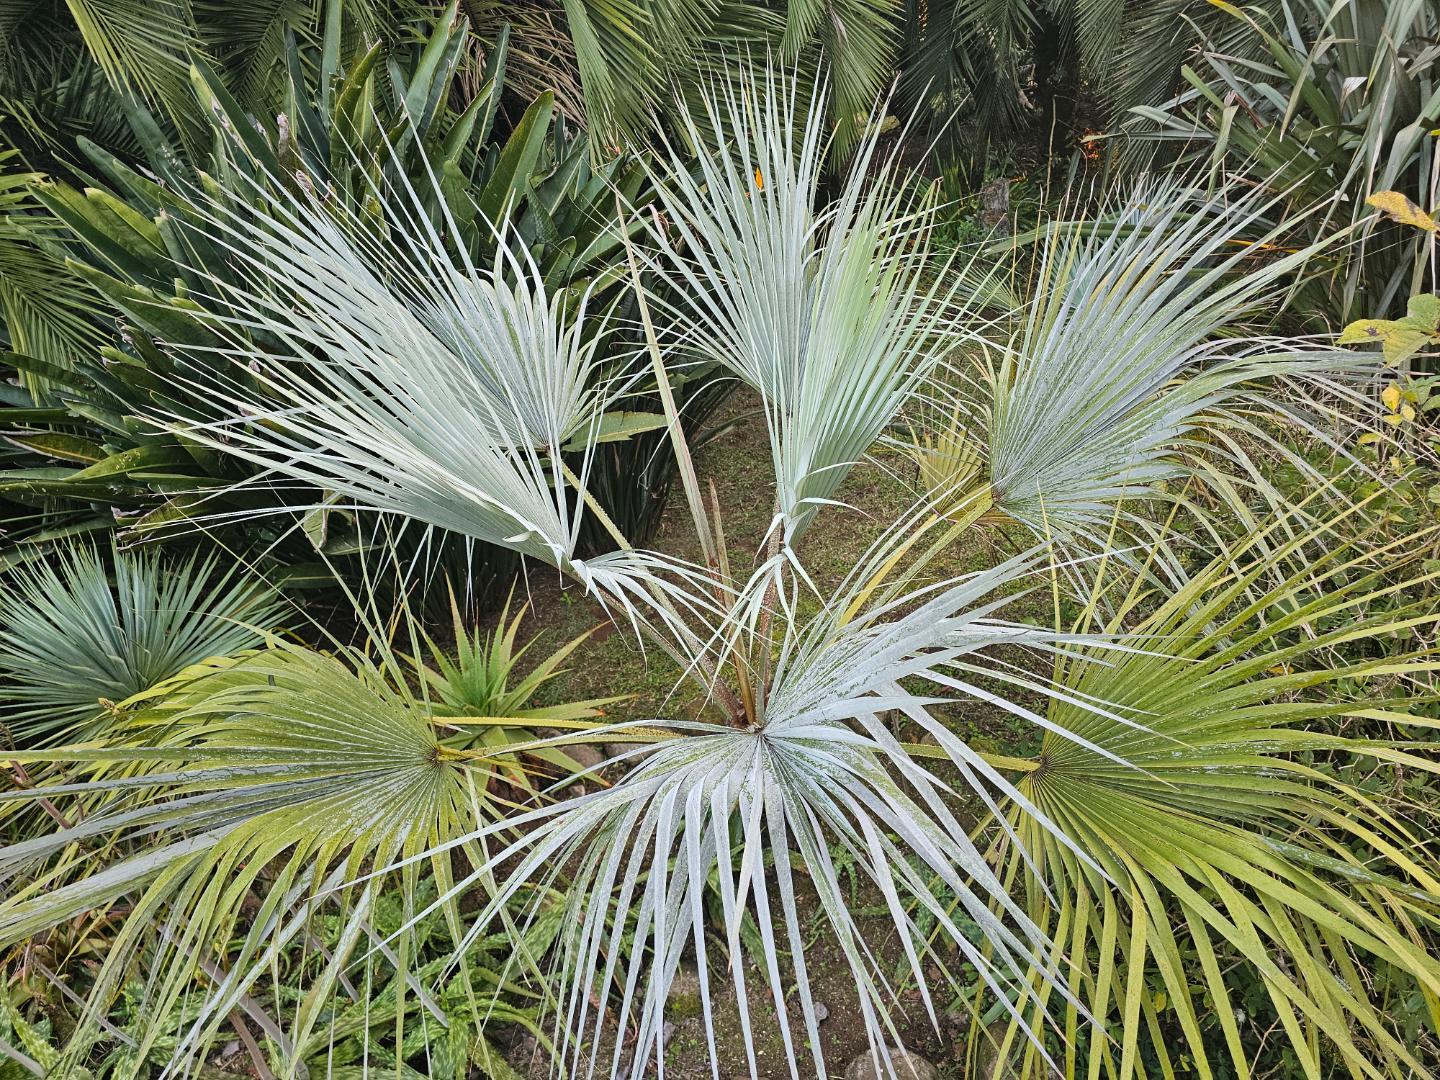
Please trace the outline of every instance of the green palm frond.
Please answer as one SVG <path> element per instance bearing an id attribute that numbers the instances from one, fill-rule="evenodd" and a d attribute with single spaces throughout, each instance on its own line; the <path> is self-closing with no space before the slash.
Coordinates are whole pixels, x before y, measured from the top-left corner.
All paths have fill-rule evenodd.
<path id="1" fill-rule="evenodd" d="M 1002 135 L 1022 127 L 1027 113 L 1020 71 L 1024 49 L 1034 32 L 1036 17 L 1031 4 L 1014 0 L 907 0 L 900 78 L 901 97 L 913 110 L 936 113 L 938 121 L 949 123 L 963 106 L 969 106 L 982 138 Z"/>
<path id="2" fill-rule="evenodd" d="M 955 410 L 929 439 L 944 443 L 965 472 L 948 475 L 933 447 L 913 446 L 938 504 L 987 488 L 994 509 L 1043 535 L 1104 534 L 1122 503 L 1127 520 L 1141 520 L 1129 505 L 1167 496 L 1156 487 L 1163 481 L 1213 480 L 1216 490 L 1255 489 L 1272 505 L 1287 506 L 1288 495 L 1271 485 L 1251 455 L 1274 451 L 1319 484 L 1313 468 L 1275 436 L 1273 427 L 1288 427 L 1295 437 L 1336 444 L 1347 425 L 1324 400 L 1336 397 L 1362 416 L 1366 408 L 1353 387 L 1357 378 L 1375 370 L 1365 359 L 1306 341 L 1246 336 L 1245 317 L 1281 292 L 1287 276 L 1315 252 L 1313 248 L 1271 255 L 1265 242 L 1247 238 L 1270 204 L 1263 197 L 1221 199 L 1173 181 L 1141 190 L 1108 222 L 1059 224 L 1045 234 L 1032 301 L 1015 333 L 999 346 L 982 346 L 975 373 L 958 364 Z M 979 474 L 972 465 L 981 456 L 988 464 Z"/>
<path id="3" fill-rule="evenodd" d="M 1130 1075 L 1143 1046 L 1169 1075 L 1183 1053 L 1199 1075 L 1251 1075 L 1254 1026 L 1273 1023 L 1305 1076 L 1320 1076 L 1322 1060 L 1368 1077 L 1424 1075 L 1427 1067 L 1386 1017 L 1358 972 L 1380 962 L 1413 981 L 1435 1014 L 1440 1003 L 1440 965 L 1432 949 L 1440 922 L 1439 885 L 1409 807 L 1347 779 L 1356 766 L 1395 765 L 1435 774 L 1440 768 L 1417 744 L 1335 734 L 1335 722 L 1347 717 L 1429 727 L 1435 722 L 1409 713 L 1418 697 L 1410 688 L 1436 668 L 1428 648 L 1395 653 L 1369 647 L 1395 635 L 1424 634 L 1437 620 L 1419 590 L 1435 574 L 1413 577 L 1403 571 L 1409 539 L 1380 544 L 1338 538 L 1339 521 L 1270 550 L 1259 536 L 1248 538 L 1196 574 L 1185 588 L 1153 605 L 1144 592 L 1115 581 L 1122 595 L 1105 629 L 1140 645 L 1137 651 L 1061 660 L 1056 680 L 1072 697 L 1055 699 L 1048 716 L 1065 730 L 1048 734 L 1019 786 L 1044 820 L 1013 810 L 1018 843 L 1004 852 L 1008 873 L 1024 881 L 1032 913 L 1057 943 L 1051 964 L 1091 1017 L 1119 1028 L 1113 1045 L 1090 1035 L 1088 1069 L 1074 1036 L 1087 1023 L 1079 1007 L 1051 1004 L 1071 1045 L 1064 1050 L 1067 1075 Z M 1238 964 L 1265 988 L 1269 1017 L 1241 994 Z M 1027 1076 L 1045 1072 L 1035 1053 L 1022 1048 L 1011 1061 Z M 1277 563 L 1288 568 L 1280 586 L 1257 600 L 1254 585 L 1272 577 Z M 1076 706 L 1076 699 L 1107 701 L 1115 716 Z M 1036 1031 L 1047 1008 L 1040 1003 L 1027 1023 Z M 1284 540 L 1278 521 L 1265 530 Z"/>
<path id="4" fill-rule="evenodd" d="M 22 745 L 35 741 L 81 740 L 101 734 L 113 721 L 112 710 L 122 702 L 157 686 L 194 664 L 256 646 L 281 618 L 278 597 L 260 582 L 233 569 L 222 573 L 217 556 L 169 560 L 155 552 L 110 550 L 104 557 L 98 549 L 77 542 L 16 566 L 0 586 L 0 715 Z"/>
<path id="5" fill-rule="evenodd" d="M 43 211 L 28 188 L 40 179 L 36 173 L 7 171 L 16 161 L 16 151 L 0 152 L 0 334 L 10 351 L 31 355 L 56 366 L 70 367 L 79 356 L 91 354 L 109 339 L 97 322 L 101 307 L 98 297 L 66 266 L 58 242 L 61 230 L 58 222 Z"/>
<path id="6" fill-rule="evenodd" d="M 777 514 L 788 544 L 793 542 L 954 340 L 940 268 L 928 259 L 929 207 L 915 204 L 896 178 L 896 162 L 877 159 L 877 131 L 867 133 L 834 201 L 822 209 L 817 206 L 827 150 L 825 113 L 814 101 L 803 115 L 794 85 L 772 71 L 763 75 L 763 92 L 737 95 L 722 85 L 706 103 L 704 114 L 685 118 L 689 143 L 719 148 L 702 154 L 697 169 L 675 148 L 654 176 L 668 228 L 652 227 L 653 270 L 678 298 L 666 312 L 673 323 L 667 342 L 685 355 L 722 366 L 758 392 L 763 399 L 777 478 Z"/>
<path id="7" fill-rule="evenodd" d="M 899 0 L 788 0 L 781 53 L 789 63 L 798 62 L 812 47 L 829 78 L 830 112 L 834 122 L 834 154 L 841 159 L 861 140 L 876 100 L 883 97 L 893 81 L 898 37 Z"/>
<path id="8" fill-rule="evenodd" d="M 192 57 L 203 52 L 190 0 L 67 0 L 68 11 L 88 53 L 118 91 L 129 93 L 160 108 L 179 129 L 184 130 L 189 122 L 191 101 L 188 73 Z"/>
<path id="9" fill-rule="evenodd" d="M 88 994 L 92 1010 L 66 1050 L 66 1061 L 82 1061 L 103 1011 L 124 980 L 141 979 L 145 1014 L 152 1017 L 131 1057 L 137 1068 L 160 1037 L 174 1038 L 171 1065 L 195 1061 L 213 1042 L 220 1024 L 321 911 L 334 910 L 345 927 L 337 947 L 301 988 L 275 1037 L 281 1057 L 293 1060 L 316 1040 L 327 1041 L 325 1010 L 347 970 L 368 970 L 382 955 L 413 983 L 403 935 L 391 945 L 373 928 L 374 905 L 388 883 L 413 893 L 421 867 L 413 863 L 391 875 L 372 873 L 448 842 L 493 811 L 463 759 L 441 747 L 425 709 L 383 668 L 350 653 L 343 661 L 297 646 L 278 644 L 249 656 L 200 665 L 133 705 L 149 704 L 127 726 L 88 746 L 7 755 L 31 767 L 61 765 L 94 771 L 95 779 L 67 784 L 63 779 L 0 795 L 0 803 L 14 804 L 44 798 L 63 808 L 80 799 L 87 812 L 68 828 L 10 846 L 0 853 L 0 879 L 8 883 L 0 917 L 0 942 L 13 943 L 128 894 L 132 908 Z M 210 980 L 181 1030 L 168 1030 L 163 1021 L 203 970 Z M 449 855 L 424 862 L 443 892 L 453 877 Z M 451 932 L 459 934 L 458 911 L 448 907 Z"/>
<path id="10" fill-rule="evenodd" d="M 278 99 L 278 91 L 285 69 L 287 31 L 300 34 L 311 34 L 316 30 L 322 4 L 317 0 L 263 0 L 239 5 L 212 0 L 196 0 L 194 6 L 199 32 L 204 37 L 208 51 L 226 74 L 228 86 L 238 99 L 258 111 Z"/>

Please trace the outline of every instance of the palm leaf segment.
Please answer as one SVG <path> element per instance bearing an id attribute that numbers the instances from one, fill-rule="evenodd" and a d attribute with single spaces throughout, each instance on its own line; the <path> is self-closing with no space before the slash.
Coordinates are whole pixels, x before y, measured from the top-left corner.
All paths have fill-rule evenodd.
<path id="1" fill-rule="evenodd" d="M 1414 853 L 1423 841 L 1402 805 L 1368 796 L 1343 778 L 1347 766 L 1379 761 L 1434 774 L 1437 766 L 1384 740 L 1336 736 L 1329 721 L 1416 723 L 1404 685 L 1434 668 L 1427 651 L 1365 658 L 1366 643 L 1433 624 L 1436 615 L 1411 597 L 1423 581 L 1400 573 L 1399 541 L 1377 549 L 1343 536 L 1343 519 L 1277 547 L 1291 567 L 1279 588 L 1256 600 L 1254 585 L 1274 572 L 1280 521 L 1196 574 L 1189 586 L 1148 613 L 1137 589 L 1121 597 L 1107 630 L 1120 633 L 1130 621 L 1144 650 L 1062 660 L 1057 679 L 1071 696 L 1055 698 L 1048 716 L 1066 731 L 1046 733 L 1035 767 L 1018 785 L 1043 818 L 1018 809 L 1010 813 L 1021 842 L 1008 853 L 1009 869 L 1025 880 L 1034 916 L 1056 943 L 1052 964 L 1091 1015 L 1124 1031 L 1115 1045 L 1090 1041 L 1089 1076 L 1101 1065 L 1128 1076 L 1143 1045 L 1168 1073 L 1177 1067 L 1182 1044 L 1202 1076 L 1226 1062 L 1242 1077 L 1251 1073 L 1241 1025 L 1278 1023 L 1305 1076 L 1321 1076 L 1321 1061 L 1334 1060 L 1362 1076 L 1422 1075 L 1427 1069 L 1369 997 L 1358 971 L 1377 960 L 1413 982 L 1434 1011 L 1440 975 L 1431 947 L 1440 913 L 1432 868 Z M 1235 980 L 1236 959 L 1259 975 L 1272 1017 L 1259 1017 Z M 1395 700 L 1352 703 L 1339 684 L 1382 685 L 1399 680 Z M 1069 1035 L 1068 1076 L 1086 1073 L 1074 1039 L 1082 1017 L 1072 1004 L 1056 1023 Z M 1103 699 L 1126 724 L 1073 702 Z M 1047 1010 L 1042 989 L 1029 1024 L 1038 1031 Z M 1342 645 L 1359 659 L 1334 664 L 1330 651 Z M 1023 1075 L 1044 1071 L 1032 1048 Z"/>
<path id="2" fill-rule="evenodd" d="M 389 875 L 368 875 L 450 840 L 486 811 L 486 802 L 459 762 L 441 749 L 427 714 L 380 669 L 353 655 L 348 663 L 295 646 L 278 646 L 248 657 L 202 665 L 149 696 L 164 699 L 98 746 L 18 753 L 13 758 L 31 765 L 68 762 L 95 772 L 95 779 L 70 786 L 55 784 L 0 795 L 0 805 L 77 798 L 86 811 L 80 822 L 0 851 L 0 880 L 17 881 L 0 916 L 0 941 L 20 941 L 129 893 L 134 904 L 90 992 L 91 1009 L 103 1010 L 141 949 L 149 950 L 142 994 L 149 1015 L 164 1018 L 191 989 L 196 957 L 213 984 L 172 1054 L 171 1064 L 183 1063 L 212 1043 L 217 1028 L 324 907 L 336 905 L 346 929 L 331 959 L 305 988 L 288 1030 L 270 1032 L 283 1053 L 302 1056 L 312 1041 L 329 1037 L 314 1025 L 335 994 L 337 977 L 385 942 L 375 935 L 370 910 Z M 110 865 L 92 872 L 69 856 L 104 839 L 116 846 Z M 98 1012 L 66 1050 L 72 1061 L 83 1060 Z M 166 1027 L 153 1023 L 132 1056 L 138 1067 Z M 451 879 L 449 858 L 426 863 L 442 887 Z M 399 871 L 399 887 L 413 892 L 420 868 Z M 213 944 L 233 941 L 241 944 L 219 955 Z"/>

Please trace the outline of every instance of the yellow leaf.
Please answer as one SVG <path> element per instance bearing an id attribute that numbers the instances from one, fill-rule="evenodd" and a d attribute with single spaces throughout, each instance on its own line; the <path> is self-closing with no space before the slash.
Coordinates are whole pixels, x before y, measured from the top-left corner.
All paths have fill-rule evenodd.
<path id="1" fill-rule="evenodd" d="M 1416 416 L 1416 411 L 1412 405 L 1406 403 L 1401 405 L 1399 410 L 1400 414 L 1405 421 L 1410 422 L 1414 421 Z"/>
<path id="2" fill-rule="evenodd" d="M 1357 444 L 1362 446 L 1375 444 L 1381 442 L 1385 436 L 1378 432 L 1371 431 L 1361 434 L 1357 440 Z"/>
<path id="3" fill-rule="evenodd" d="M 754 172 L 754 178 L 757 189 L 763 191 L 764 187 L 764 180 L 762 171 L 757 167 Z"/>
<path id="4" fill-rule="evenodd" d="M 1367 203 L 1382 211 L 1398 223 L 1413 226 L 1434 233 L 1440 226 L 1432 217 L 1403 194 L 1393 191 L 1378 192 L 1367 199 Z"/>
<path id="5" fill-rule="evenodd" d="M 1397 323 L 1393 331 L 1385 336 L 1382 349 L 1382 354 L 1387 364 L 1394 366 L 1409 358 L 1429 344 L 1430 336 L 1423 332 Z"/>
<path id="6" fill-rule="evenodd" d="M 1348 324 L 1336 339 L 1336 344 L 1381 343 L 1383 356 L 1387 365 L 1394 366 L 1414 355 L 1433 341 L 1432 336 L 1423 330 L 1417 329 L 1403 320 L 1388 320 L 1364 319 Z"/>
<path id="7" fill-rule="evenodd" d="M 1168 1003 L 1168 998 L 1164 991 L 1155 991 L 1152 996 L 1152 1003 L 1156 1012 L 1163 1011 Z"/>
<path id="8" fill-rule="evenodd" d="M 1383 340 L 1386 333 L 1391 324 L 1388 320 L 1372 319 L 1361 319 L 1348 324 L 1336 339 L 1337 344 L 1357 344 Z"/>
<path id="9" fill-rule="evenodd" d="M 1401 400 L 1401 393 L 1398 387 L 1395 383 L 1390 383 L 1384 389 L 1381 394 L 1381 400 L 1385 407 L 1393 412 L 1398 410 Z"/>
<path id="10" fill-rule="evenodd" d="M 1393 426 L 1399 426 L 1403 421 L 1403 417 L 1398 414 L 1388 414 L 1383 417 L 1384 422 Z"/>

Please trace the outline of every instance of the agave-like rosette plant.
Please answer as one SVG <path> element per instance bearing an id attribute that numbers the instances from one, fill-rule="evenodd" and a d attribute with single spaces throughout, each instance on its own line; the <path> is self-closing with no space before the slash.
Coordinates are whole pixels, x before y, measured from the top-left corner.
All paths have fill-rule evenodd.
<path id="1" fill-rule="evenodd" d="M 282 609 L 279 597 L 261 582 L 232 568 L 222 571 L 218 555 L 171 560 L 152 550 L 102 549 L 76 541 L 13 567 L 0 583 L 0 717 L 17 743 L 81 741 L 103 730 L 115 705 L 166 681 L 197 662 L 260 645 L 265 634 L 279 626 Z"/>

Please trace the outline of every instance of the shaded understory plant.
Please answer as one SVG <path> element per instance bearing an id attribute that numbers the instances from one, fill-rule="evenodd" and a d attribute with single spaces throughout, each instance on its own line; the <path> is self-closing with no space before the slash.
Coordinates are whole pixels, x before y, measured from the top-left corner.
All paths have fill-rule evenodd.
<path id="1" fill-rule="evenodd" d="M 1269 221 L 1246 239 L 1301 248 L 1343 226 L 1352 229 L 1348 240 L 1313 260 L 1310 274 L 1288 300 L 1303 315 L 1337 326 L 1363 316 L 1399 315 L 1410 295 L 1435 279 L 1433 239 L 1373 211 L 1367 200 L 1378 193 L 1395 190 L 1424 209 L 1432 209 L 1440 192 L 1433 131 L 1440 119 L 1440 62 L 1433 45 L 1440 21 L 1433 4 L 1369 0 L 1341 5 L 1315 0 L 1283 0 L 1270 10 L 1217 4 L 1252 43 L 1238 54 L 1230 41 L 1206 50 L 1186 76 L 1188 87 L 1166 103 L 1137 109 L 1128 128 L 1142 161 L 1156 150 L 1221 176 L 1264 187 L 1279 197 Z"/>
<path id="2" fill-rule="evenodd" d="M 283 606 L 272 590 L 233 562 L 223 570 L 217 553 L 176 559 L 150 549 L 127 550 L 74 542 L 9 570 L 0 586 L 0 715 L 16 743 L 83 741 L 102 732 L 120 703 L 156 687 L 201 661 L 258 646 L 281 622 Z"/>
<path id="3" fill-rule="evenodd" d="M 365 177 L 362 192 L 406 227 L 380 238 L 363 215 L 257 173 L 234 182 L 275 200 L 260 222 L 221 193 L 192 207 L 233 259 L 224 276 L 192 264 L 209 340 L 169 344 L 181 383 L 224 415 L 202 421 L 159 403 L 149 420 L 203 447 L 327 494 L 318 502 L 443 529 L 520 553 L 563 576 L 677 662 L 701 700 L 687 715 L 575 719 L 564 733 L 496 747 L 451 745 L 440 714 L 384 631 L 369 651 L 281 644 L 183 673 L 103 743 L 16 753 L 45 783 L 0 796 L 0 804 L 75 803 L 84 817 L 0 849 L 0 946 L 15 945 L 127 894 L 135 897 L 63 1060 L 79 1064 L 102 1033 L 98 1018 L 143 955 L 149 1015 L 168 1018 L 195 974 L 181 959 L 242 938 L 175 1038 L 172 1072 L 201 1061 L 228 1016 L 325 905 L 338 905 L 343 931 L 272 1037 L 278 1072 L 298 1074 L 302 1048 L 335 1030 L 334 987 L 381 952 L 416 996 L 444 989 L 475 944 L 555 916 L 552 887 L 567 885 L 553 948 L 514 963 L 555 987 L 548 1007 L 556 1058 L 575 1075 L 662 1070 L 665 1009 L 680 963 L 694 963 L 713 1070 L 720 1068 L 713 1017 L 734 999 L 749 1073 L 758 1073 L 749 985 L 769 998 L 791 1076 L 826 1076 L 803 906 L 815 911 L 857 987 L 863 1029 L 877 1069 L 892 1072 L 898 980 L 850 907 L 839 858 L 881 899 L 920 1008 L 933 1022 L 959 962 L 967 963 L 1043 1065 L 1063 1065 L 1039 1017 L 1109 1013 L 1072 967 L 1055 959 L 1073 940 L 1021 875 L 1063 867 L 1108 909 L 1144 903 L 1068 804 L 1047 804 L 1044 767 L 984 752 L 951 730 L 938 706 L 954 700 L 987 703 L 1041 736 L 1053 757 L 1070 754 L 1169 805 L 1163 763 L 1148 758 L 1175 710 L 1208 693 L 1266 704 L 1240 713 L 1262 744 L 1234 764 L 1268 809 L 1367 810 L 1370 804 L 1291 761 L 1280 735 L 1286 706 L 1263 674 L 1288 647 L 1224 621 L 1250 598 L 1216 570 L 1164 584 L 1101 532 L 1119 514 L 1172 565 L 1163 529 L 1143 530 L 1139 511 L 1161 478 L 1187 479 L 1206 466 L 1187 438 L 1197 401 L 1236 431 L 1246 410 L 1300 439 L 1310 434 L 1272 394 L 1224 395 L 1232 370 L 1203 383 L 1211 339 L 1244 333 L 1208 296 L 1240 304 L 1253 293 L 1211 274 L 1203 214 L 1161 222 L 1180 236 L 1161 275 L 1135 269 L 1164 245 L 1126 218 L 1093 242 L 1056 245 L 1049 279 L 1075 282 L 1085 317 L 1063 318 L 1065 288 L 1046 294 L 1027 317 L 1033 347 L 988 386 L 946 382 L 944 360 L 992 326 L 969 309 L 961 275 L 928 253 L 930 214 L 869 131 L 829 203 L 819 203 L 827 120 L 767 71 L 713 88 L 683 127 L 686 144 L 646 162 L 660 212 L 619 233 L 644 348 L 639 364 L 610 379 L 596 345 L 614 314 L 591 287 L 558 287 L 503 224 L 488 259 L 446 248 L 461 224 L 428 187 L 404 177 Z M 883 531 L 834 587 L 808 570 L 804 540 L 842 495 L 844 478 L 908 409 L 949 401 L 986 424 L 966 431 L 992 469 L 989 482 L 926 496 Z M 669 378 L 711 364 L 758 396 L 774 471 L 773 517 L 748 563 L 727 540 L 718 498 L 701 486 Z M 701 555 L 690 562 L 633 544 L 588 487 L 596 450 L 645 372 L 659 401 Z M 509 805 L 488 783 L 495 760 L 583 738 L 630 745 L 619 782 L 560 801 Z M 1377 912 L 1364 874 L 1353 891 L 1312 889 L 1304 909 L 1319 927 L 1396 964 L 1428 993 L 1440 983 L 1435 958 L 1383 924 L 1427 913 L 1420 900 Z M 1345 1049 L 1361 1029 L 1382 1076 L 1413 1059 L 1369 1022 L 1374 1010 L 1316 976 L 1289 994 L 1260 935 L 1245 927 L 1230 944 L 1276 986 L 1276 1007 L 1312 995 L 1310 1021 Z M 1045 544 L 971 573 L 937 573 L 937 556 L 994 524 L 993 507 L 1044 537 L 1049 505 L 1100 553 L 1062 556 Z M 1073 630 L 1022 620 L 1016 594 L 1064 582 L 1083 584 L 1086 616 Z M 1137 1060 L 1139 992 L 1150 924 L 1132 919 L 1120 1074 Z M 409 957 L 416 932 L 434 918 L 449 937 L 451 968 L 423 973 Z M 1331 873 L 1342 861 L 1323 830 L 1291 836 L 1280 856 Z M 1284 346 L 1281 364 L 1336 377 L 1370 361 Z M 388 885 L 417 900 L 382 938 L 368 915 Z M 1192 833 L 1217 862 L 1246 834 L 1221 824 Z M 1386 762 L 1423 758 L 1383 741 L 1346 740 L 1344 750 Z M 587 519 L 610 534 L 615 550 L 593 556 L 581 543 Z M 1248 462 L 1239 438 L 1216 451 L 1216 473 Z M 1049 426 L 1009 406 L 1026 397 L 1055 414 Z M 1191 364 L 1207 394 L 1168 392 Z M 1086 383 L 1075 359 L 1102 359 L 1115 359 Z M 1271 904 L 1275 935 L 1293 946 L 1287 915 Z M 1164 701 L 1131 700 L 1128 673 Z M 1273 571 L 1284 529 L 1258 563 Z M 1300 1020 L 1283 1031 L 1298 1046 L 1310 1036 Z M 1091 982 L 1109 994 L 1115 977 L 1107 966 Z M 142 1046 L 172 1036 L 157 1019 Z M 1298 748 L 1335 745 L 1307 730 Z"/>

